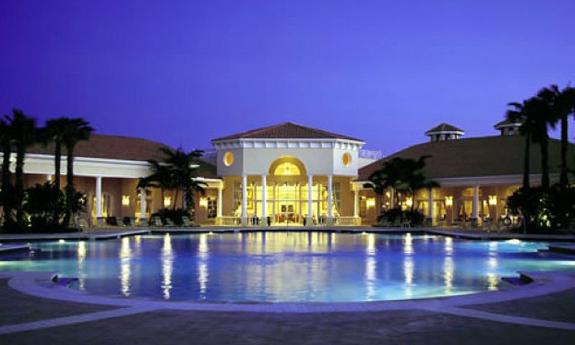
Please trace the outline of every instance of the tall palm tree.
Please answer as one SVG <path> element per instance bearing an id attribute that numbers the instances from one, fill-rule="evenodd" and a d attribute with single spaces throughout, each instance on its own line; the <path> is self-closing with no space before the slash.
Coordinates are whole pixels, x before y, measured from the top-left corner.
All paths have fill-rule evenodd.
<path id="1" fill-rule="evenodd" d="M 557 110 L 557 115 L 561 124 L 561 166 L 560 185 L 563 189 L 569 185 L 568 172 L 568 160 L 567 153 L 569 144 L 568 131 L 568 120 L 571 115 L 575 118 L 575 88 L 568 86 L 562 90 L 558 90 L 556 106 Z"/>
<path id="2" fill-rule="evenodd" d="M 54 184 L 59 190 L 61 187 L 61 163 L 62 157 L 63 137 L 66 132 L 66 130 L 70 124 L 71 119 L 64 117 L 59 118 L 51 119 L 46 122 L 45 129 L 46 143 L 54 143 Z"/>
<path id="3" fill-rule="evenodd" d="M 12 135 L 10 126 L 11 118 L 6 116 L 0 120 L 0 144 L 2 151 L 3 157 L 1 175 L 1 190 L 0 199 L 3 209 L 3 223 L 8 224 L 12 222 L 12 210 L 13 204 L 10 200 L 13 195 L 12 175 L 10 169 L 12 149 Z"/>
<path id="4" fill-rule="evenodd" d="M 538 92 L 537 97 L 540 98 L 547 108 L 548 112 L 547 117 L 549 123 L 553 128 L 558 121 L 560 123 L 561 135 L 561 158 L 560 181 L 561 188 L 565 188 L 568 184 L 567 149 L 568 151 L 568 118 L 572 111 L 574 99 L 573 89 L 569 86 L 562 90 L 556 85 L 550 85 L 550 86 L 542 89 Z"/>
<path id="5" fill-rule="evenodd" d="M 554 114 L 555 110 L 555 96 L 545 89 L 540 90 L 536 96 L 529 99 L 527 105 L 528 112 L 530 113 L 533 118 L 535 124 L 534 131 L 532 134 L 533 141 L 539 144 L 541 152 L 541 166 L 542 172 L 541 185 L 544 190 L 548 191 L 550 186 L 549 167 L 549 135 L 548 131 L 550 127 L 555 128 L 557 121 L 557 116 Z"/>
<path id="6" fill-rule="evenodd" d="M 23 205 L 24 199 L 24 171 L 23 173 L 25 155 L 28 147 L 35 143 L 38 137 L 38 130 L 36 126 L 36 121 L 34 118 L 30 117 L 18 109 L 13 109 L 10 125 L 10 127 L 13 137 L 16 154 L 15 181 L 14 188 L 14 201 L 16 209 L 16 223 L 19 229 L 24 229 L 24 209 Z"/>
<path id="7" fill-rule="evenodd" d="M 81 118 L 62 118 L 59 124 L 61 132 L 60 134 L 62 144 L 66 150 L 67 161 L 66 192 L 66 209 L 64 217 L 63 224 L 66 228 L 69 226 L 71 217 L 74 210 L 75 200 L 77 196 L 74 187 L 74 151 L 77 144 L 81 141 L 88 140 L 94 130 L 87 121 Z"/>
<path id="8" fill-rule="evenodd" d="M 549 114 L 550 110 L 546 99 L 536 96 L 528 99 L 520 103 L 514 102 L 507 105 L 511 108 L 506 111 L 506 118 L 515 122 L 523 123 L 519 128 L 520 134 L 524 136 L 526 140 L 525 144 L 524 159 L 523 187 L 527 189 L 531 187 L 529 179 L 530 171 L 530 146 L 531 142 L 538 143 L 541 151 L 541 168 L 542 172 L 541 185 L 546 191 L 550 186 L 549 177 L 548 156 L 549 158 L 548 147 L 549 138 L 548 131 L 548 127 L 554 125 Z"/>
<path id="9" fill-rule="evenodd" d="M 507 104 L 509 108 L 506 112 L 506 119 L 515 123 L 521 123 L 519 130 L 520 134 L 525 137 L 524 156 L 523 179 L 523 188 L 528 189 L 530 188 L 530 181 L 529 177 L 530 173 L 530 146 L 532 141 L 531 134 L 534 131 L 532 118 L 529 115 L 525 106 L 525 102 L 512 102 Z"/>

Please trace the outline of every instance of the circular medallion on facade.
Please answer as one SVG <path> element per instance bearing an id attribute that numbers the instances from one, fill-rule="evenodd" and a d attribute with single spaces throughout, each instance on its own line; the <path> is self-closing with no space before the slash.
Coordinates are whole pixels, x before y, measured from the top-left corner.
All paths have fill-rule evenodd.
<path id="1" fill-rule="evenodd" d="M 234 154 L 230 151 L 226 151 L 223 157 L 223 161 L 224 165 L 229 167 L 230 166 L 234 163 Z"/>
<path id="2" fill-rule="evenodd" d="M 347 153 L 344 153 L 342 157 L 342 161 L 343 165 L 347 167 L 350 166 L 351 162 L 352 162 L 352 158 L 350 153 L 346 152 Z"/>

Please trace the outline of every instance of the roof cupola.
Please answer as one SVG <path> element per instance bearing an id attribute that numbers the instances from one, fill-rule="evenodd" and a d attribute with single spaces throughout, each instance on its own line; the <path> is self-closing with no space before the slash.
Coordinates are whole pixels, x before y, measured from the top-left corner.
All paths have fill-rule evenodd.
<path id="1" fill-rule="evenodd" d="M 431 142 L 444 141 L 456 140 L 460 138 L 464 133 L 464 131 L 452 125 L 445 123 L 443 123 L 425 132 L 425 135 L 429 136 Z"/>
<path id="2" fill-rule="evenodd" d="M 521 122 L 513 121 L 507 119 L 498 123 L 493 127 L 498 130 L 499 130 L 502 136 L 514 135 L 518 135 L 519 133 L 519 128 L 520 128 L 522 124 Z"/>

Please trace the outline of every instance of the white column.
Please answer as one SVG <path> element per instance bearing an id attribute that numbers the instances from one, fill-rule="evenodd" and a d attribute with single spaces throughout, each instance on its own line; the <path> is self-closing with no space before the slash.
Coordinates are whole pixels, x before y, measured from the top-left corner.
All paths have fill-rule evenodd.
<path id="1" fill-rule="evenodd" d="M 140 191 L 140 220 L 141 222 L 145 221 L 146 217 L 147 200 L 146 191 L 144 188 L 141 188 Z"/>
<path id="2" fill-rule="evenodd" d="M 241 215 L 241 220 L 243 225 L 247 225 L 247 175 L 242 175 L 242 194 Z"/>
<path id="3" fill-rule="evenodd" d="M 218 186 L 217 205 L 217 217 L 220 218 L 221 218 L 223 213 L 222 214 L 223 200 L 223 188 L 222 186 Z"/>
<path id="4" fill-rule="evenodd" d="M 261 185 L 262 193 L 262 225 L 267 225 L 267 177 L 264 173 L 264 175 L 261 175 L 261 181 L 262 187 Z"/>
<path id="5" fill-rule="evenodd" d="M 359 189 L 355 188 L 354 191 L 354 217 L 358 218 L 359 216 Z"/>
<path id="6" fill-rule="evenodd" d="M 307 215 L 307 219 L 306 221 L 307 225 L 313 225 L 313 209 L 312 205 L 313 195 L 313 175 L 309 174 L 311 175 L 308 175 L 308 179 L 307 183 L 308 193 L 307 198 L 308 196 L 307 205 L 307 210 L 308 208 Z"/>
<path id="7" fill-rule="evenodd" d="M 428 217 L 430 220 L 430 225 L 433 225 L 433 214 L 434 210 L 433 197 L 433 190 L 434 189 L 430 188 L 428 190 Z"/>
<path id="8" fill-rule="evenodd" d="M 102 178 L 103 177 L 100 176 L 96 177 L 96 217 L 101 219 L 102 215 Z"/>
<path id="9" fill-rule="evenodd" d="M 333 214 L 332 210 L 333 206 L 333 195 L 332 197 L 333 192 L 332 183 L 333 185 L 333 180 L 332 175 L 328 175 L 328 180 L 327 184 L 328 192 L 328 223 L 332 223 L 333 218 Z"/>
<path id="10" fill-rule="evenodd" d="M 472 211 L 472 215 L 471 217 L 473 221 L 477 221 L 478 217 L 479 207 L 479 186 L 474 186 L 473 188 L 473 192 Z"/>

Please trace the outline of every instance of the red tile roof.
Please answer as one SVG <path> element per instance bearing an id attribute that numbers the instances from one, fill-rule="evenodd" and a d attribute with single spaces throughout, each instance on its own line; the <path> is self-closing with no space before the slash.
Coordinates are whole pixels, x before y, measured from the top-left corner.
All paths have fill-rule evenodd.
<path id="1" fill-rule="evenodd" d="M 78 157 L 140 161 L 145 161 L 153 159 L 162 161 L 163 157 L 159 149 L 163 147 L 170 147 L 162 143 L 140 138 L 110 135 L 93 134 L 88 141 L 83 141 L 78 143 L 75 149 L 75 156 Z M 207 178 L 217 178 L 215 165 L 214 165 L 202 159 L 197 175 Z M 42 146 L 44 145 L 36 145 L 28 149 L 27 153 L 54 155 L 54 145 Z"/>
<path id="2" fill-rule="evenodd" d="M 523 173 L 525 137 L 518 136 L 497 136 L 481 137 L 435 142 L 431 142 L 415 145 L 383 158 L 359 169 L 358 180 L 364 181 L 387 160 L 396 157 L 416 159 L 424 155 L 430 155 L 425 168 L 426 177 L 434 179 L 442 178 L 511 175 L 519 175 Z M 551 173 L 558 173 L 560 164 L 560 140 L 551 139 L 549 143 L 549 165 Z M 532 143 L 530 161 L 532 175 L 541 173 L 541 162 L 539 145 Z M 573 170 L 573 158 L 575 154 L 575 145 L 570 143 L 568 152 L 569 162 Z"/>
<path id="3" fill-rule="evenodd" d="M 82 141 L 78 143 L 75 149 L 75 157 L 81 157 L 110 159 L 144 161 L 151 159 L 161 159 L 160 147 L 168 147 L 168 146 L 158 142 L 140 138 L 110 135 L 93 134 L 88 141 Z M 53 145 L 44 146 L 42 145 L 35 145 L 28 150 L 29 153 L 46 154 L 53 155 L 54 151 Z"/>
<path id="4" fill-rule="evenodd" d="M 251 139 L 255 138 L 260 139 L 319 139 L 341 139 L 357 141 L 362 141 L 362 140 L 347 136 L 309 127 L 289 122 L 279 124 L 270 126 L 251 130 L 231 135 L 213 139 L 212 142 L 236 139 Z"/>

